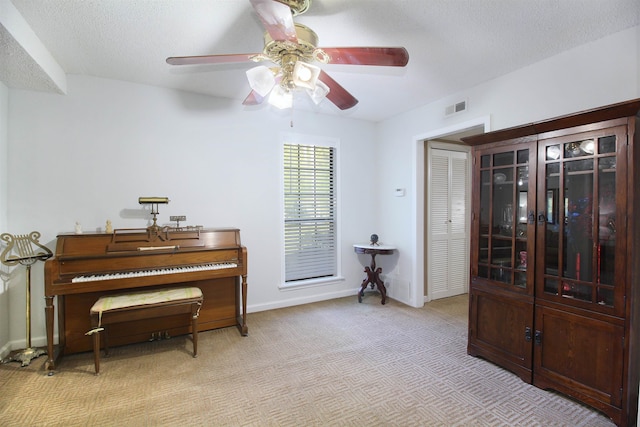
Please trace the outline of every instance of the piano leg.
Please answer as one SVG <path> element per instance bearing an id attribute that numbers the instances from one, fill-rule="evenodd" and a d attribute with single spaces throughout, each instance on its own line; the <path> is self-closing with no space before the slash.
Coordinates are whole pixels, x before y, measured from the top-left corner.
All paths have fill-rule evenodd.
<path id="1" fill-rule="evenodd" d="M 240 332 L 242 336 L 248 336 L 248 329 L 246 321 L 247 296 L 247 275 L 242 275 L 242 284 L 241 282 L 242 291 L 241 289 L 242 295 L 242 313 L 237 313 L 237 321 Z M 238 293 L 240 290 L 238 288 Z"/>
<path id="2" fill-rule="evenodd" d="M 53 340 L 54 328 L 55 310 L 53 302 L 53 296 L 46 296 L 45 299 L 46 303 L 45 308 L 46 332 L 47 338 L 47 353 L 48 357 L 44 367 L 49 371 L 49 375 L 52 375 L 55 368 L 54 355 L 54 345 Z"/>

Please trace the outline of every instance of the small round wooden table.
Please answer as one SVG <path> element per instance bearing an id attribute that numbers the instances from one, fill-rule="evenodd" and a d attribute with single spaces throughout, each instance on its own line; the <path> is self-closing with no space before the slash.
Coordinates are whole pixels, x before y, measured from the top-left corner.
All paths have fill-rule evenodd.
<path id="1" fill-rule="evenodd" d="M 354 244 L 354 251 L 359 254 L 371 254 L 371 263 L 370 267 L 365 267 L 364 272 L 366 273 L 367 277 L 363 280 L 360 291 L 358 293 L 358 302 L 361 303 L 365 288 L 370 284 L 372 289 L 377 285 L 382 297 L 381 304 L 385 305 L 386 299 L 386 289 L 383 282 L 380 277 L 382 270 L 380 267 L 376 268 L 376 263 L 375 259 L 376 255 L 391 255 L 396 248 L 388 245 L 381 245 L 365 243 L 366 244 Z"/>

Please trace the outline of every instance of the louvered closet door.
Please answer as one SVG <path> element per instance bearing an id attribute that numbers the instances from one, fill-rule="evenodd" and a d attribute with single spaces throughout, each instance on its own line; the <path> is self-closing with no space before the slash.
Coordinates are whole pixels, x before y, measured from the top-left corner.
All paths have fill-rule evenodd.
<path id="1" fill-rule="evenodd" d="M 428 272 L 428 292 L 431 300 L 467 293 L 469 264 L 468 233 L 468 205 L 467 201 L 469 165 L 468 160 L 468 153 L 438 149 L 432 149 L 429 156 L 430 174 L 429 221 L 428 225 L 429 239 L 428 257 L 426 261 Z"/>

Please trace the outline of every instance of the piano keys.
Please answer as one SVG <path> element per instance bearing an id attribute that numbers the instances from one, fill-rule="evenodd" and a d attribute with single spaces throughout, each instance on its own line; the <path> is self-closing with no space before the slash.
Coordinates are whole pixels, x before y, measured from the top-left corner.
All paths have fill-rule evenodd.
<path id="1" fill-rule="evenodd" d="M 246 322 L 247 270 L 247 249 L 241 244 L 239 229 L 213 229 L 179 230 L 151 229 L 116 230 L 111 234 L 100 233 L 88 234 L 62 234 L 57 237 L 55 256 L 45 262 L 45 307 L 48 355 L 45 369 L 54 370 L 58 359 L 61 355 L 91 350 L 91 338 L 84 334 L 90 329 L 89 309 L 100 296 L 137 290 L 179 286 L 198 286 L 204 293 L 204 303 L 201 309 L 198 325 L 198 332 L 236 325 L 243 336 L 249 334 Z M 149 340 L 153 336 L 180 335 L 189 333 L 190 322 L 179 315 L 158 319 L 148 319 L 110 327 L 109 335 L 110 345 L 118 345 Z M 54 348 L 53 336 L 56 313 L 53 297 L 57 298 L 58 346 Z"/>
<path id="2" fill-rule="evenodd" d="M 237 268 L 237 263 L 214 263 L 210 264 L 162 268 L 147 270 L 123 272 L 119 272 L 103 274 L 89 275 L 82 275 L 72 278 L 72 283 L 106 280 L 112 280 L 136 277 L 145 277 L 166 274 L 176 274 L 197 271 L 217 270 L 227 268 Z"/>

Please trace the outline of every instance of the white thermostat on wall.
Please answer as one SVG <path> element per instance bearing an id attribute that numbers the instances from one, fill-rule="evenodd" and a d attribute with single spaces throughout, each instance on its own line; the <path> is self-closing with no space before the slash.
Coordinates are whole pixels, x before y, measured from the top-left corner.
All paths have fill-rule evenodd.
<path id="1" fill-rule="evenodd" d="M 403 188 L 396 188 L 394 191 L 394 195 L 397 197 L 404 197 L 405 195 L 405 189 Z"/>

